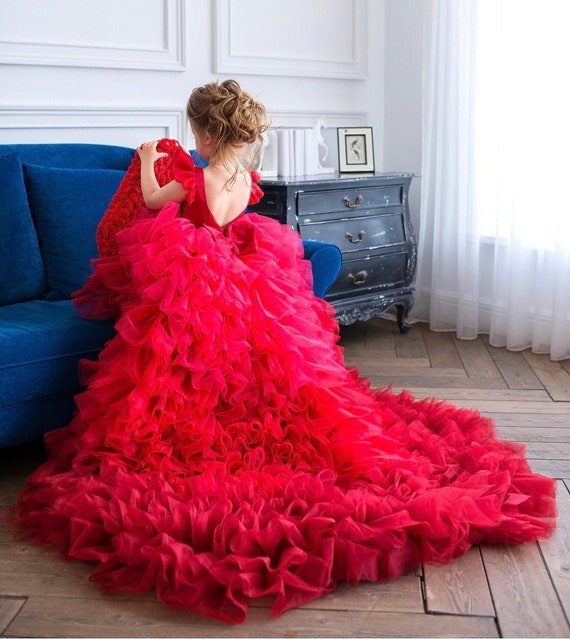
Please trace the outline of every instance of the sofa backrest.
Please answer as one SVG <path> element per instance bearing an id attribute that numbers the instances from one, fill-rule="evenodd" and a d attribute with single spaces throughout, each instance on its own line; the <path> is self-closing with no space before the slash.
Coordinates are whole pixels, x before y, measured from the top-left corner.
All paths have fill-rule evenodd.
<path id="1" fill-rule="evenodd" d="M 81 287 L 91 270 L 90 260 L 97 257 L 95 233 L 98 224 L 134 156 L 134 150 L 118 145 L 72 144 L 24 144 L 0 145 L 0 278 L 0 305 L 36 299 L 65 299 L 75 290 Z"/>
<path id="2" fill-rule="evenodd" d="M 97 257 L 96 229 L 134 156 L 135 150 L 127 147 L 99 144 L 64 143 L 0 144 L 0 306 L 35 299 L 68 299 L 72 292 L 80 288 L 91 271 L 90 260 Z M 208 163 L 191 149 L 196 166 L 204 167 Z"/>
<path id="3" fill-rule="evenodd" d="M 118 146 L 98 144 L 64 143 L 40 143 L 38 144 L 16 144 L 0 145 L 0 156 L 15 153 L 22 163 L 61 168 L 89 168 L 121 170 L 126 171 L 134 155 L 134 149 Z"/>

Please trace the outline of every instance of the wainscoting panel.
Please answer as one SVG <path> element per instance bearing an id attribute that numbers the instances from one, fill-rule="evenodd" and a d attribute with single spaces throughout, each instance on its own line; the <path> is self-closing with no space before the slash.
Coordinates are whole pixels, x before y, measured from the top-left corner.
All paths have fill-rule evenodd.
<path id="1" fill-rule="evenodd" d="M 134 147 L 143 141 L 167 137 L 177 139 L 184 142 L 186 135 L 185 115 L 183 110 L 153 109 L 111 109 L 99 108 L 95 109 L 81 108 L 43 108 L 24 107 L 16 108 L 0 109 L 0 144 L 70 142 L 112 144 Z"/>
<path id="2" fill-rule="evenodd" d="M 235 2 L 228 0 L 217 0 L 215 28 L 216 46 L 215 71 L 223 74 L 244 73 L 262 75 L 306 76 L 324 78 L 366 79 L 366 65 L 368 50 L 367 0 L 310 0 L 287 0 L 285 12 L 282 3 L 261 3 L 257 0 L 242 0 Z"/>
<path id="3" fill-rule="evenodd" d="M 322 121 L 325 127 L 334 127 L 336 137 L 336 127 L 351 126 L 357 127 L 362 126 L 366 123 L 367 114 L 363 112 L 361 113 L 334 111 L 318 111 L 304 110 L 303 112 L 293 111 L 271 111 L 267 113 L 272 127 L 281 127 L 302 128 L 314 126 L 318 121 Z"/>
<path id="4" fill-rule="evenodd" d="M 0 108 L 0 144 L 69 142 L 84 143 L 112 144 L 134 148 L 143 141 L 166 137 L 176 139 L 189 148 L 194 148 L 194 141 L 187 125 L 184 109 L 172 109 L 88 108 L 18 107 Z M 271 111 L 267 114 L 273 128 L 311 128 L 321 123 L 321 133 L 328 150 L 326 166 L 336 166 L 338 161 L 337 127 L 353 126 L 358 127 L 366 124 L 367 114 L 363 112 L 319 111 Z"/>
<path id="5" fill-rule="evenodd" d="M 13 64 L 163 70 L 183 70 L 185 66 L 185 0 L 99 0 L 95 1 L 59 0 L 47 3 L 43 0 L 1 0 L 0 5 L 0 63 Z M 33 15 L 42 17 L 38 20 L 29 20 Z"/>

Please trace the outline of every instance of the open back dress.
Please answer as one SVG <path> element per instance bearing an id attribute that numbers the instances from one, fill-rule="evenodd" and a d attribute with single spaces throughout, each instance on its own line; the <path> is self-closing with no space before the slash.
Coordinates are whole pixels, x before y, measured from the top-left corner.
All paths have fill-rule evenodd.
<path id="1" fill-rule="evenodd" d="M 301 239 L 290 228 L 264 216 L 243 212 L 223 228 L 216 223 L 206 200 L 203 172 L 173 140 L 161 142 L 171 155 L 156 167 L 163 181 L 173 177 L 189 191 L 185 202 L 166 204 L 159 212 L 142 209 L 138 160 L 136 156 L 98 231 L 100 254 L 84 287 L 73 296 L 79 312 L 89 318 L 116 318 L 116 336 L 106 344 L 97 362 L 83 362 L 84 391 L 76 397 L 77 411 L 72 423 L 47 435 L 48 460 L 30 476 L 16 503 L 15 520 L 21 532 L 35 542 L 57 546 L 64 556 L 94 564 L 92 578 L 108 591 L 131 593 L 154 590 L 163 603 L 231 622 L 242 622 L 252 599 L 271 596 L 274 615 L 332 591 L 339 582 L 394 579 L 426 562 L 445 563 L 465 553 L 474 543 L 526 542 L 550 535 L 555 522 L 554 480 L 531 472 L 522 446 L 501 440 L 491 420 L 474 411 L 433 399 L 417 401 L 407 392 L 395 394 L 389 388 L 372 389 L 368 381 L 344 363 L 333 307 L 313 295 L 309 263 L 303 260 Z M 262 194 L 253 174 L 251 208 Z"/>

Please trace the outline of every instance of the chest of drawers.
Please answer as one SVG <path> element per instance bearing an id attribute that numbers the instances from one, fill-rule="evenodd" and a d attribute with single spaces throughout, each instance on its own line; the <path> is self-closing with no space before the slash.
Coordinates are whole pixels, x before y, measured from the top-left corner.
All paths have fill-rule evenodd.
<path id="1" fill-rule="evenodd" d="M 333 243 L 342 250 L 343 265 L 339 276 L 325 297 L 335 308 L 337 320 L 342 324 L 350 324 L 358 320 L 367 320 L 396 306 L 400 332 L 408 332 L 407 317 L 413 303 L 413 280 L 416 266 L 417 250 L 408 207 L 408 195 L 412 174 L 338 175 L 267 179 L 260 182 L 265 196 L 255 207 L 256 212 L 270 216 L 298 231 L 302 238 Z"/>

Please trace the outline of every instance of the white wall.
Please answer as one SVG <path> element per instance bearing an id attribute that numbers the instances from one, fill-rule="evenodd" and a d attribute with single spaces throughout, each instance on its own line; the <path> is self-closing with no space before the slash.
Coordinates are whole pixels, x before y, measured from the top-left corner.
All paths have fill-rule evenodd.
<path id="1" fill-rule="evenodd" d="M 389 57 L 399 56 L 398 43 L 385 19 L 408 21 L 394 0 L 226 0 L 0 0 L 0 143 L 70 141 L 96 142 L 135 146 L 142 140 L 168 136 L 192 145 L 184 117 L 185 102 L 193 87 L 218 78 L 233 77 L 264 102 L 275 126 L 310 126 L 321 117 L 327 126 L 325 136 L 330 148 L 327 164 L 337 164 L 336 126 L 374 126 L 376 170 L 416 170 L 414 154 L 402 151 L 404 141 L 392 124 L 385 128 L 385 114 L 401 113 L 396 102 L 405 96 L 406 86 L 385 63 L 385 38 L 388 34 Z M 396 92 L 385 102 L 385 85 Z M 406 129 L 405 122 L 399 121 L 399 130 Z M 405 39 L 407 31 L 396 27 Z"/>
<path id="2" fill-rule="evenodd" d="M 384 169 L 390 171 L 411 172 L 415 174 L 410 190 L 410 207 L 413 224 L 417 235 L 420 230 L 419 214 L 421 189 L 422 135 L 422 84 L 423 38 L 424 23 L 427 0 L 386 0 L 385 15 L 385 51 L 384 60 L 385 74 L 384 97 L 384 136 L 382 152 Z"/>

